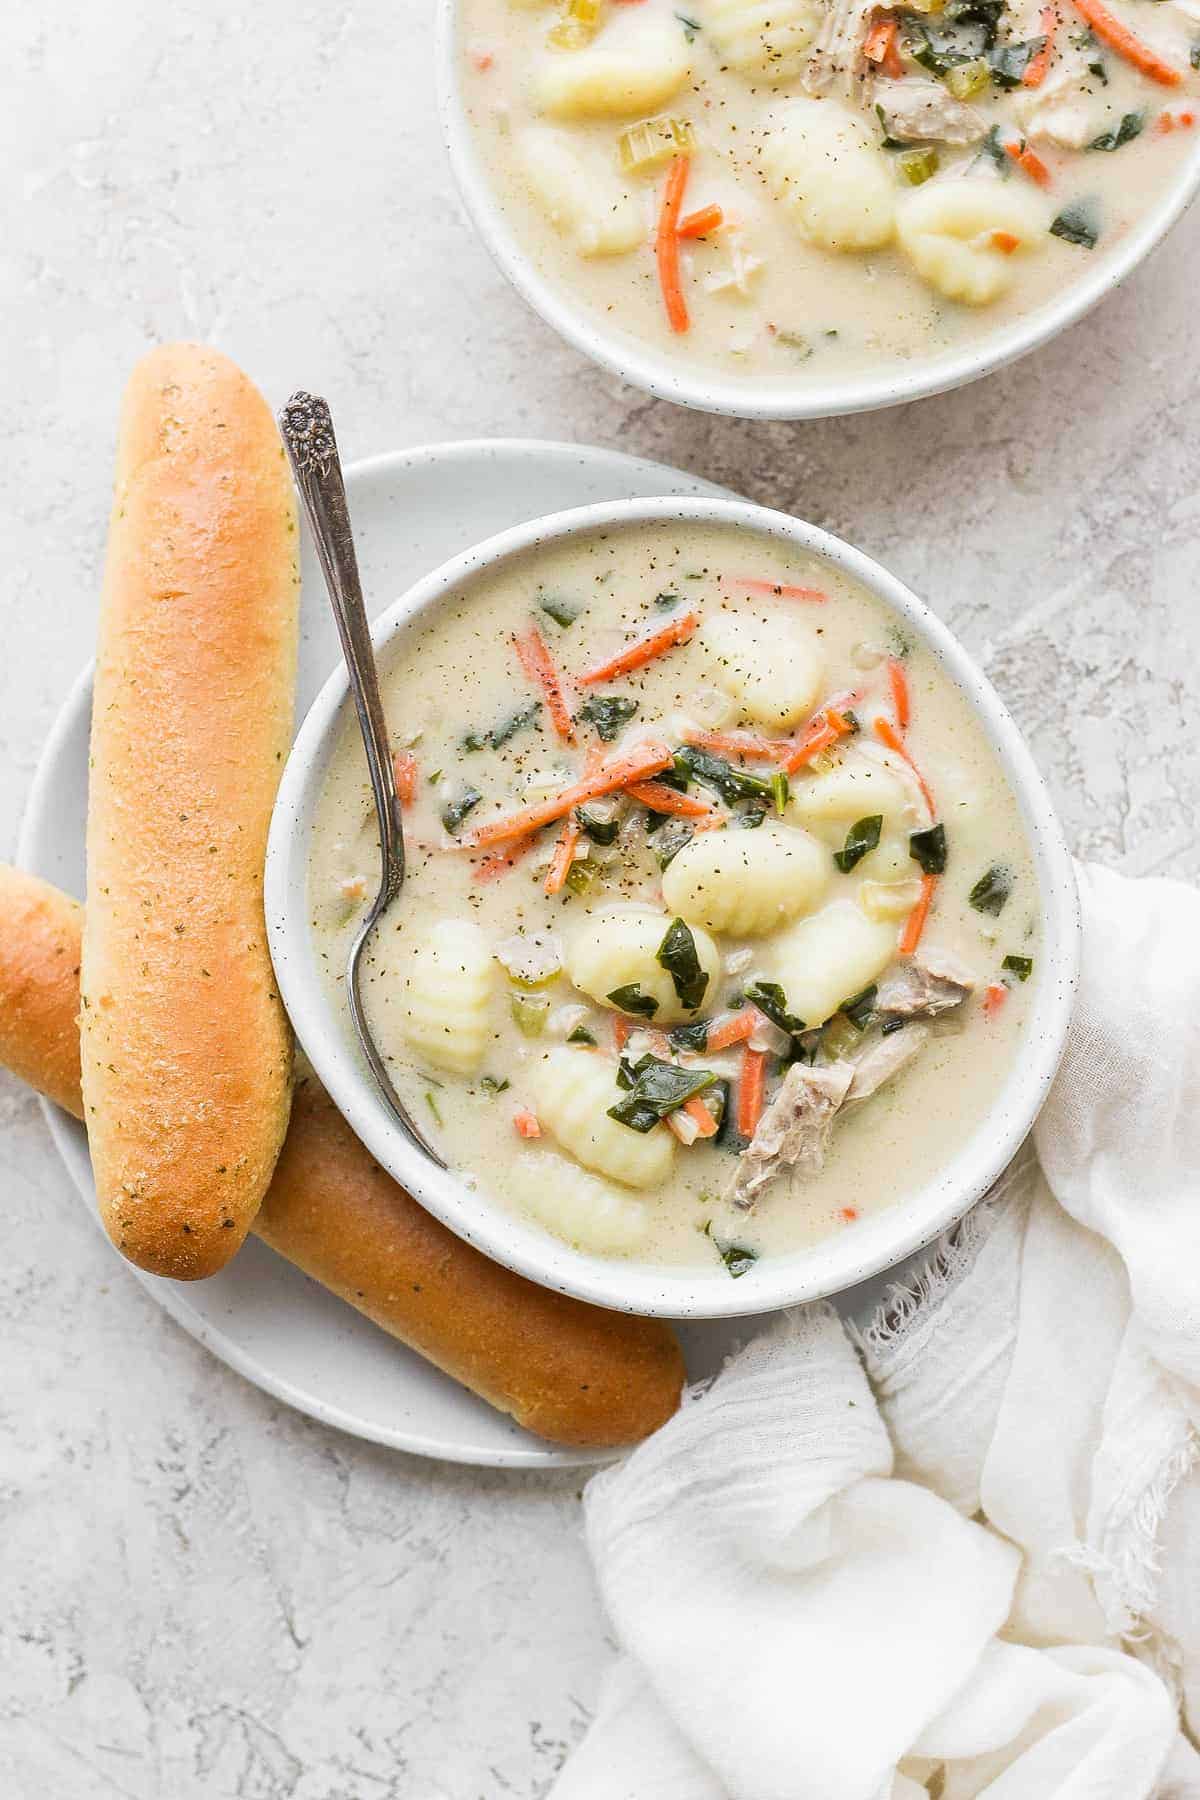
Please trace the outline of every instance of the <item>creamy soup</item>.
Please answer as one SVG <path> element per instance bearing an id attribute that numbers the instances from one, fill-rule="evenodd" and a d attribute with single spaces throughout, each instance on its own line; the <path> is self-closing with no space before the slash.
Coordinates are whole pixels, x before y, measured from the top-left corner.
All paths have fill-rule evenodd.
<path id="1" fill-rule="evenodd" d="M 471 581 L 394 639 L 382 672 L 410 850 L 407 886 L 377 933 L 365 981 L 366 1008 L 399 1092 L 452 1168 L 496 1199 L 584 1250 L 675 1265 L 724 1265 L 737 1277 L 760 1259 L 846 1231 L 933 1179 L 984 1119 L 1020 1047 L 1038 974 L 1038 902 L 1030 854 L 1013 796 L 965 700 L 936 661 L 870 594 L 825 563 L 759 534 L 690 525 L 629 527 L 535 550 Z M 360 744 L 347 720 L 314 819 L 310 872 L 310 913 L 333 1004 L 346 1025 L 342 976 L 349 943 L 377 881 L 377 834 Z"/>
<path id="2" fill-rule="evenodd" d="M 460 80 L 481 160 L 518 242 L 544 278 L 571 293 L 582 314 L 671 355 L 753 383 L 837 376 L 960 348 L 1050 301 L 1117 245 L 1192 149 L 1200 39 L 1200 0 L 968 0 L 922 0 L 891 10 L 851 0 L 460 0 Z"/>

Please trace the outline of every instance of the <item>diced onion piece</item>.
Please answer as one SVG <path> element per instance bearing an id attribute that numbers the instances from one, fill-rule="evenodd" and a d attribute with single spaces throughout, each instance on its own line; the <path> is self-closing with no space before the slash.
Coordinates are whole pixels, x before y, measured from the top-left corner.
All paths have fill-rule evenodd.
<path id="1" fill-rule="evenodd" d="M 563 952 L 561 939 L 554 933 L 535 932 L 514 935 L 501 941 L 495 948 L 495 957 L 513 980 L 523 986 L 535 987 L 554 979 L 563 969 Z"/>
<path id="2" fill-rule="evenodd" d="M 921 887 L 919 877 L 907 880 L 888 882 L 866 880 L 861 883 L 858 890 L 859 903 L 868 917 L 880 921 L 905 919 L 920 899 Z"/>

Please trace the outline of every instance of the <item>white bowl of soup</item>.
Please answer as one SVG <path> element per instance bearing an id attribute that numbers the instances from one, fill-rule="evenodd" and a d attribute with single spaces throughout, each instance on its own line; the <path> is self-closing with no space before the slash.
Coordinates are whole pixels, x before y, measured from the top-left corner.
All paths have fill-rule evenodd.
<path id="1" fill-rule="evenodd" d="M 799 419 L 901 402 L 966 382 L 1032 349 L 1081 315 L 1146 255 L 1191 199 L 1200 180 L 1200 9 L 1193 0 L 924 0 L 891 10 L 851 0 L 441 0 L 439 62 L 444 132 L 462 196 L 485 243 L 526 300 L 576 346 L 640 387 L 683 404 L 744 416 Z"/>
<path id="2" fill-rule="evenodd" d="M 737 501 L 630 500 L 563 513 L 504 533 L 438 569 L 395 604 L 375 633 L 408 845 L 407 883 L 371 942 L 364 1005 L 395 1087 L 448 1166 L 440 1170 L 400 1131 L 358 1054 L 342 981 L 350 942 L 376 889 L 378 841 L 366 769 L 343 671 L 333 674 L 305 720 L 283 778 L 270 839 L 266 906 L 276 973 L 301 1044 L 341 1110 L 378 1160 L 433 1213 L 488 1254 L 541 1282 L 610 1307 L 679 1317 L 750 1313 L 834 1292 L 894 1263 L 955 1221 L 999 1173 L 1027 1133 L 1058 1064 L 1075 986 L 1078 922 L 1072 866 L 1042 781 L 1000 700 L 950 633 L 916 597 L 864 555 L 808 524 Z"/>

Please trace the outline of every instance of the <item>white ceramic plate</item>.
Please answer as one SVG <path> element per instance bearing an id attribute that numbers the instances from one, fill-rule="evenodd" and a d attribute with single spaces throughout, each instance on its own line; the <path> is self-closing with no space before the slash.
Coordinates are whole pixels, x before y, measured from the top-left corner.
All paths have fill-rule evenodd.
<path id="1" fill-rule="evenodd" d="M 311 1416 L 372 1441 L 420 1454 L 473 1464 L 536 1467 L 569 1466 L 604 1460 L 588 1453 L 554 1449 L 522 1430 L 390 1338 L 252 1238 L 228 1269 L 202 1283 L 174 1283 L 123 1265 L 185 1330 L 246 1379 Z M 454 443 L 418 448 L 356 464 L 346 474 L 368 607 L 379 614 L 420 577 L 449 557 L 490 534 L 556 509 L 632 496 L 721 494 L 725 491 L 665 466 L 581 445 L 514 440 Z M 76 681 L 40 758 L 17 850 L 20 864 L 76 895 L 83 893 L 91 669 Z M 334 628 L 307 537 L 304 548 L 297 719 L 301 718 L 340 657 Z M 83 1128 L 48 1103 L 44 1106 L 52 1137 L 81 1196 L 94 1216 L 95 1197 Z M 718 1325 L 684 1329 L 690 1370 L 698 1376 L 716 1368 L 734 1340 L 734 1327 Z M 744 1339 L 757 1325 L 744 1319 L 735 1334 Z"/>

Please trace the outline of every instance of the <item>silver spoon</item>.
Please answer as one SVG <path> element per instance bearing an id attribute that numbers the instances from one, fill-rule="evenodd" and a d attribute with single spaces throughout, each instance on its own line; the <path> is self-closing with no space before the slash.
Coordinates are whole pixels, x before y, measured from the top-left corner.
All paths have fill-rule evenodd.
<path id="1" fill-rule="evenodd" d="M 329 406 L 324 399 L 298 390 L 278 415 L 280 430 L 321 563 L 340 638 L 363 741 L 379 825 L 381 866 L 379 889 L 350 947 L 345 976 L 350 1013 L 363 1053 L 388 1106 L 406 1133 L 440 1168 L 446 1165 L 419 1129 L 395 1089 L 367 1022 L 361 991 L 361 965 L 364 949 L 384 911 L 400 895 L 405 875 L 403 825 L 373 649 L 357 563 L 343 477 Z"/>

